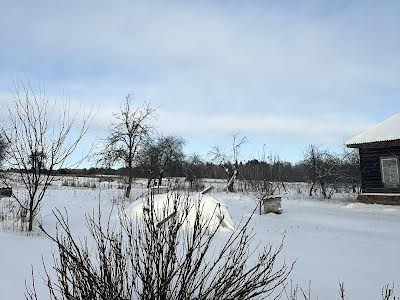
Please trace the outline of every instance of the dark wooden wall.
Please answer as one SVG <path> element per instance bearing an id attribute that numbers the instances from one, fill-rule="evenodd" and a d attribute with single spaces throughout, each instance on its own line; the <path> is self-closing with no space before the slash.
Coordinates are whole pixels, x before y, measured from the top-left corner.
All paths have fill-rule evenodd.
<path id="1" fill-rule="evenodd" d="M 396 156 L 400 159 L 400 144 L 397 140 L 397 142 L 386 142 L 363 145 L 359 145 L 362 189 L 362 193 L 400 193 L 400 184 L 394 185 L 385 185 L 382 181 L 380 159 L 383 156 Z"/>

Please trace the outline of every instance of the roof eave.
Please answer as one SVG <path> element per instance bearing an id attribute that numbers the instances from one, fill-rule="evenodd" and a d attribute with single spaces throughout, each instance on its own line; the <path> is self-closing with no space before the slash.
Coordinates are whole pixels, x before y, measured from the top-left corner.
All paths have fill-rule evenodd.
<path id="1" fill-rule="evenodd" d="M 400 139 L 394 139 L 390 140 L 374 141 L 362 143 L 351 143 L 347 144 L 346 142 L 346 147 L 351 148 L 361 148 L 373 146 L 378 146 L 385 143 L 393 143 L 400 144 Z"/>

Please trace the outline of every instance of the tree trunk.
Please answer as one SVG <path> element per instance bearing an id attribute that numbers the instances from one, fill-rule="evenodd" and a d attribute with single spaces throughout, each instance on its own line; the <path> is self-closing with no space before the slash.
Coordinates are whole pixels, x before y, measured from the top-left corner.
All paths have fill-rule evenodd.
<path id="1" fill-rule="evenodd" d="M 232 175 L 228 182 L 227 187 L 228 191 L 230 192 L 234 192 L 234 185 L 237 174 L 237 170 L 234 170 Z"/>
<path id="2" fill-rule="evenodd" d="M 126 191 L 125 197 L 128 198 L 130 197 L 131 188 L 132 184 L 132 178 L 133 180 L 132 172 L 129 172 L 128 183 L 128 185 Z"/>
<path id="3" fill-rule="evenodd" d="M 31 199 L 29 208 L 28 225 L 28 230 L 30 233 L 33 229 L 33 221 L 34 217 L 33 206 L 33 199 L 32 201 Z"/>
<path id="4" fill-rule="evenodd" d="M 151 186 L 151 182 L 153 178 L 151 177 L 149 177 L 147 183 L 147 188 L 149 189 Z"/>
<path id="5" fill-rule="evenodd" d="M 29 219 L 28 226 L 28 230 L 30 233 L 33 229 L 33 219 L 30 214 Z"/>
<path id="6" fill-rule="evenodd" d="M 313 182 L 310 188 L 309 192 L 309 196 L 312 197 L 312 193 L 314 188 L 314 182 Z"/>
<path id="7" fill-rule="evenodd" d="M 158 186 L 161 186 L 162 184 L 163 175 L 163 171 L 160 171 L 158 183 Z"/>
<path id="8" fill-rule="evenodd" d="M 234 180 L 230 180 L 228 183 L 228 184 L 227 188 L 229 192 L 234 192 Z"/>
<path id="9" fill-rule="evenodd" d="M 321 192 L 322 190 L 323 198 L 325 199 L 327 198 L 326 187 L 324 182 L 320 182 Z"/>

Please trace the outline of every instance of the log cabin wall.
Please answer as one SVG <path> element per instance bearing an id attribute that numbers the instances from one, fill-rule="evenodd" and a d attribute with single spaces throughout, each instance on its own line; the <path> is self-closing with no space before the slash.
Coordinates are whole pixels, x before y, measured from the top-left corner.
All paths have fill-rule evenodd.
<path id="1" fill-rule="evenodd" d="M 399 140 L 394 142 L 383 142 L 360 145 L 358 146 L 360 155 L 361 183 L 363 193 L 400 193 L 400 183 L 396 184 L 384 184 L 382 180 L 381 167 L 381 163 L 380 161 L 381 157 L 396 157 L 400 160 L 400 144 Z"/>

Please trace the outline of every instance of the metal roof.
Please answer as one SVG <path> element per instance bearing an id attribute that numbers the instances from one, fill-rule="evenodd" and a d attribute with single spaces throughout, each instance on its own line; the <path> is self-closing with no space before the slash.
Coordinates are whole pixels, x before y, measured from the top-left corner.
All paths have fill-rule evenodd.
<path id="1" fill-rule="evenodd" d="M 378 124 L 358 134 L 346 141 L 346 146 L 358 145 L 363 144 L 379 142 L 391 141 L 400 140 L 400 113 L 398 113 Z"/>

